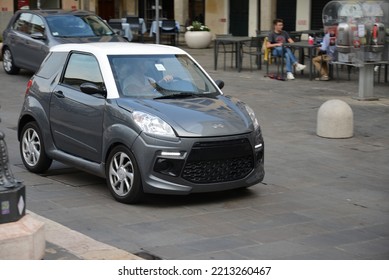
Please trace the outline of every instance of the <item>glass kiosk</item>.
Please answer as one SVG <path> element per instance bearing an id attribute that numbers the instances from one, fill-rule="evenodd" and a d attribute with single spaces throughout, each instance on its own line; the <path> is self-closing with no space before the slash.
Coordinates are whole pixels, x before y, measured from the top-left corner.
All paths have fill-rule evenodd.
<path id="1" fill-rule="evenodd" d="M 357 99 L 362 100 L 369 100 L 378 99 L 373 97 L 374 65 L 388 63 L 389 54 L 388 49 L 387 35 L 389 31 L 389 1 L 330 1 L 323 9 L 323 22 L 325 30 L 328 30 L 335 34 L 336 40 L 337 62 L 360 67 L 359 92 Z"/>

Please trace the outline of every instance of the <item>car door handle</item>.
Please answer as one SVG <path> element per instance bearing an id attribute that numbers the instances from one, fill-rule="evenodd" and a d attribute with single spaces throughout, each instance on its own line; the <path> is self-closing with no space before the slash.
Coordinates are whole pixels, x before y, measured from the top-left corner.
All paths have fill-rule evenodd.
<path id="1" fill-rule="evenodd" d="M 57 96 L 59 98 L 65 98 L 65 97 L 62 91 L 57 91 L 53 92 L 55 96 Z"/>

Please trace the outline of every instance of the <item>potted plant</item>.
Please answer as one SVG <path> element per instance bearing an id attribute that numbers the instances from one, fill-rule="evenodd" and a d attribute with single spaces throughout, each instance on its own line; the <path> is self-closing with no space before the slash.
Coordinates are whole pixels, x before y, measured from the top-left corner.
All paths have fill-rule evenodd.
<path id="1" fill-rule="evenodd" d="M 207 48 L 210 44 L 212 39 L 212 35 L 209 28 L 205 25 L 198 21 L 193 21 L 191 25 L 187 27 L 187 30 L 185 34 L 185 39 L 186 43 L 189 48 Z"/>

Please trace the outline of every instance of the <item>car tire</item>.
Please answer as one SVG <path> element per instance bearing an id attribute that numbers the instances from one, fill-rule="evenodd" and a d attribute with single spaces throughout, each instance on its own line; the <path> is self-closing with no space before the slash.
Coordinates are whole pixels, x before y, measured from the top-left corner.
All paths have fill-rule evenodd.
<path id="1" fill-rule="evenodd" d="M 14 75 L 19 73 L 20 70 L 21 69 L 15 66 L 13 56 L 11 51 L 9 48 L 5 47 L 3 51 L 3 66 L 4 70 L 7 74 Z"/>
<path id="2" fill-rule="evenodd" d="M 20 148 L 20 152 L 23 163 L 26 168 L 30 171 L 36 173 L 43 173 L 51 166 L 52 160 L 48 157 L 46 153 L 42 135 L 39 127 L 36 122 L 28 122 L 23 128 L 21 133 Z"/>
<path id="3" fill-rule="evenodd" d="M 110 152 L 106 166 L 106 176 L 107 184 L 112 195 L 117 201 L 128 204 L 133 204 L 139 202 L 143 195 L 143 191 L 139 169 L 134 156 L 128 148 L 122 145 L 116 147 Z"/>

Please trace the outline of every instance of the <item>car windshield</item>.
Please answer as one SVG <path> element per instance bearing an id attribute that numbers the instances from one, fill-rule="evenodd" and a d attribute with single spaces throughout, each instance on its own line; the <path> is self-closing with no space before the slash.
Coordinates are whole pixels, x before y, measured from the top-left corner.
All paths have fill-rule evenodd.
<path id="1" fill-rule="evenodd" d="M 81 16 L 71 15 L 62 15 L 58 16 L 53 16 L 47 17 L 48 26 L 49 26 L 51 34 L 56 37 L 83 37 L 110 36 L 114 34 L 112 30 L 98 17 L 93 15 L 85 15 Z"/>
<path id="2" fill-rule="evenodd" d="M 218 90 L 195 62 L 186 55 L 111 55 L 109 59 L 119 93 L 122 96 L 146 98 L 181 98 L 203 96 L 214 96 L 219 94 Z"/>

